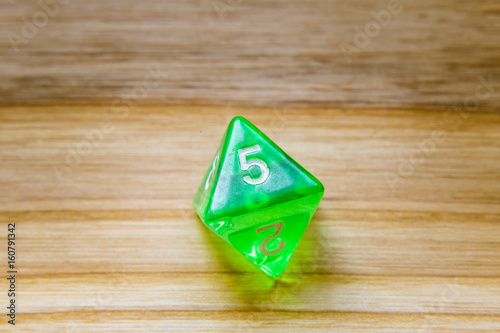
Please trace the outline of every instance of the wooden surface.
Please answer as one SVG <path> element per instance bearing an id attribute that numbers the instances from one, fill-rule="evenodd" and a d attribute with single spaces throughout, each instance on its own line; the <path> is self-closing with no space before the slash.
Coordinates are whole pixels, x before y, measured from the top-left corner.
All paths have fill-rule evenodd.
<path id="1" fill-rule="evenodd" d="M 459 126 L 444 127 L 442 112 L 412 111 L 313 109 L 262 109 L 166 106 L 137 108 L 125 118 L 112 120 L 114 131 L 104 136 L 97 146 L 59 179 L 53 167 L 65 163 L 66 149 L 86 141 L 82 131 L 91 131 L 107 113 L 107 107 L 0 107 L 1 182 L 0 205 L 4 242 L 7 224 L 15 222 L 18 230 L 19 282 L 19 329 L 25 332 L 190 331 L 288 332 L 292 331 L 357 332 L 453 332 L 500 331 L 500 138 L 498 113 L 474 113 Z M 190 206 L 193 194 L 209 164 L 227 123 L 235 115 L 245 115 L 323 182 L 327 192 L 281 280 L 275 281 L 259 271 L 203 226 Z M 419 143 L 430 138 L 432 131 L 442 129 L 446 134 L 440 143 L 392 188 L 386 179 L 387 172 L 397 174 L 399 162 L 417 150 Z"/>
<path id="2" fill-rule="evenodd" d="M 0 332 L 16 332 L 500 332 L 500 3 L 496 1 L 401 1 L 402 9 L 356 53 L 346 57 L 340 45 L 355 45 L 356 31 L 373 21 L 370 12 L 388 10 L 388 1 L 244 1 L 232 0 L 168 1 L 68 1 L 34 31 L 26 30 L 34 16 L 43 19 L 43 10 L 38 1 L 0 0 L 0 225 L 0 261 L 6 272 L 7 224 L 16 222 L 18 267 L 17 324 L 13 329 L 2 314 Z M 192 198 L 229 121 L 238 114 L 246 117 L 325 184 L 326 194 L 281 280 L 268 278 L 203 226 L 190 206 Z M 6 314 L 8 283 L 1 272 L 0 305 Z M 26 40 L 15 50 L 9 40 L 14 34 Z M 214 5 L 232 4 L 222 14 Z"/>
<path id="3" fill-rule="evenodd" d="M 156 87 L 151 87 L 142 98 L 142 104 L 241 104 L 267 106 L 282 103 L 307 106 L 374 107 L 444 109 L 461 102 L 473 90 L 479 75 L 493 75 L 500 84 L 500 2 L 496 0 L 468 1 L 401 0 L 401 7 L 386 26 L 373 30 L 368 41 L 355 41 L 358 28 L 363 30 L 374 20 L 371 13 L 388 10 L 388 0 L 314 1 L 284 0 L 277 1 L 247 0 L 135 1 L 70 0 L 32 34 L 26 27 L 26 42 L 14 48 L 7 37 L 10 33 L 23 37 L 24 17 L 32 23 L 33 16 L 42 11 L 38 1 L 0 0 L 0 74 L 0 103 L 56 104 L 63 103 L 111 103 L 117 96 L 129 94 L 134 87 L 140 86 L 149 66 L 158 67 L 162 74 Z M 496 94 L 479 106 L 485 111 L 500 108 L 500 95 Z M 360 50 L 347 58 L 341 49 L 344 42 Z M 219 16 L 213 4 L 220 4 L 224 10 Z"/>

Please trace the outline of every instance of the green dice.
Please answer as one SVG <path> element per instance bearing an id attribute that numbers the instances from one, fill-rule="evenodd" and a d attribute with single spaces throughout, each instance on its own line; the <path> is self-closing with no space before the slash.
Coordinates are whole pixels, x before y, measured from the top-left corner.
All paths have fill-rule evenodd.
<path id="1" fill-rule="evenodd" d="M 279 276 L 284 270 L 324 194 L 324 187 L 319 181 L 290 157 L 244 117 L 236 117 L 231 121 L 213 160 L 194 197 L 193 205 L 200 218 L 207 227 L 242 253 L 263 271 L 273 277 Z"/>

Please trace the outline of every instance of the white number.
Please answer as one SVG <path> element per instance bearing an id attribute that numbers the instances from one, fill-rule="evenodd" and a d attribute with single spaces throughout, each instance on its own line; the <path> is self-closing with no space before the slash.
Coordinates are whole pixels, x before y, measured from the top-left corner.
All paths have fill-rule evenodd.
<path id="1" fill-rule="evenodd" d="M 219 158 L 219 154 L 217 154 L 213 161 L 212 168 L 207 178 L 205 186 L 205 190 L 207 190 L 208 187 L 212 177 L 214 175 L 215 169 L 217 163 Z"/>
<path id="2" fill-rule="evenodd" d="M 268 256 L 270 255 L 274 255 L 282 251 L 285 246 L 285 241 L 280 241 L 276 249 L 270 251 L 267 248 L 268 243 L 274 238 L 278 236 L 281 232 L 284 224 L 285 223 L 281 221 L 274 224 L 262 227 L 256 230 L 256 233 L 260 233 L 266 230 L 273 228 L 275 229 L 275 232 L 264 239 L 264 240 L 260 245 L 259 249 L 261 253 Z"/>
<path id="3" fill-rule="evenodd" d="M 253 146 L 242 149 L 239 149 L 238 152 L 241 170 L 245 171 L 249 170 L 251 166 L 256 166 L 260 168 L 261 173 L 260 177 L 254 179 L 249 176 L 244 176 L 243 179 L 245 182 L 251 185 L 258 185 L 264 183 L 270 175 L 269 169 L 266 163 L 260 159 L 254 158 L 247 161 L 247 155 L 255 153 L 261 151 L 261 148 L 258 144 Z"/>

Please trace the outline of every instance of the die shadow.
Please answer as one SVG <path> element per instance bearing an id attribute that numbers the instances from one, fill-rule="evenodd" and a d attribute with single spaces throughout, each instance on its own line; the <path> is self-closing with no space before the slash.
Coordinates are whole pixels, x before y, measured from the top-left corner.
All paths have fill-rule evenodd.
<path id="1" fill-rule="evenodd" d="M 332 269 L 335 254 L 333 249 L 328 243 L 328 239 L 322 236 L 321 222 L 324 221 L 322 208 L 318 208 L 313 218 L 310 222 L 289 263 L 283 274 L 276 279 L 268 276 L 252 263 L 243 255 L 207 228 L 199 220 L 199 227 L 204 229 L 203 233 L 223 271 L 228 276 L 228 289 L 232 290 L 240 300 L 245 310 L 254 311 L 288 309 L 299 305 L 308 299 L 311 285 L 315 285 L 317 277 L 333 273 Z M 315 286 L 315 292 L 322 292 Z"/>

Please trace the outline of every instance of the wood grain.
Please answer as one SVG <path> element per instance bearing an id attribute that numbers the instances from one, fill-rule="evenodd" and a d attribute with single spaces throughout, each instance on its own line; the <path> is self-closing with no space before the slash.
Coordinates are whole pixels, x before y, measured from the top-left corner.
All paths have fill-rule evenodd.
<path id="1" fill-rule="evenodd" d="M 0 106 L 0 211 L 1 241 L 6 242 L 7 223 L 17 223 L 19 263 L 18 331 L 25 332 L 306 332 L 496 332 L 500 330 L 500 134 L 500 114 L 493 112 L 460 112 L 376 109 L 219 107 L 209 106 L 131 106 L 127 114 L 113 112 L 110 106 Z M 190 206 L 193 194 L 210 162 L 229 120 L 238 114 L 247 117 L 325 184 L 326 194 L 281 280 L 273 280 L 263 274 L 202 225 Z M 81 162 L 66 158 L 81 147 Z M 400 167 L 405 161 L 414 167 L 412 172 Z M 0 330 L 12 331 L 3 319 Z M 0 251 L 0 262 L 6 262 L 6 251 Z M 95 134 L 100 127 L 108 130 L 102 136 Z M 433 138 L 438 141 L 431 147 L 427 143 Z M 432 134 L 443 131 L 439 140 Z"/>
<path id="2" fill-rule="evenodd" d="M 1 0 L 0 6 L 0 70 L 0 104 L 108 104 L 124 96 L 138 96 L 141 104 L 184 104 L 251 105 L 270 106 L 284 104 L 310 106 L 417 109 L 446 109 L 462 103 L 469 96 L 474 96 L 478 78 L 491 76 L 496 88 L 500 91 L 500 3 L 496 0 L 475 2 L 455 0 L 434 1 L 430 0 L 413 1 L 401 0 L 401 10 L 392 15 L 386 26 L 373 30 L 367 43 L 356 42 L 357 29 L 364 30 L 374 19 L 371 13 L 389 9 L 389 0 L 368 0 L 250 1 L 238 0 L 144 1 L 126 0 L 120 1 L 72 0 L 58 7 L 57 13 L 43 21 L 43 10 L 38 1 L 15 1 Z M 494 94 L 477 105 L 480 110 L 498 111 L 500 107 L 500 94 Z M 149 68 L 158 69 L 154 82 L 149 82 L 147 91 L 140 91 Z M 342 42 L 360 50 L 347 58 L 341 50 Z M 22 18 L 33 23 L 33 16 L 38 17 L 39 27 L 30 32 Z M 26 42 L 13 49 L 10 39 L 15 34 Z M 213 4 L 226 4 L 224 14 L 220 17 Z"/>
<path id="3" fill-rule="evenodd" d="M 140 1 L 60 0 L 48 16 L 47 1 L 0 0 L 0 208 L 0 241 L 6 243 L 8 223 L 16 223 L 18 240 L 17 323 L 15 328 L 0 319 L 1 332 L 500 332 L 500 2 L 493 0 L 474 2 L 455 0 L 401 0 L 399 10 L 361 45 L 357 31 L 375 23 L 373 12 L 391 11 L 388 0 L 246 1 L 242 0 Z M 245 116 L 325 184 L 326 194 L 282 278 L 271 280 L 203 226 L 191 207 L 192 198 L 229 121 L 236 115 Z M 7 306 L 7 279 L 0 279 L 1 306 Z M 348 44 L 359 50 L 347 56 L 341 49 Z M 6 251 L 0 251 L 0 262 L 7 263 Z M 12 45 L 14 36 L 23 43 Z"/>

